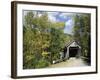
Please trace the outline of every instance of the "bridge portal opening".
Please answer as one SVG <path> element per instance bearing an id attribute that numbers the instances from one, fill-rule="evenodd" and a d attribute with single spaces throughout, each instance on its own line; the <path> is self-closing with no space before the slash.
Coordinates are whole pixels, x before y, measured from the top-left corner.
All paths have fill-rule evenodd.
<path id="1" fill-rule="evenodd" d="M 70 47 L 69 50 L 69 57 L 76 57 L 78 55 L 79 47 Z"/>

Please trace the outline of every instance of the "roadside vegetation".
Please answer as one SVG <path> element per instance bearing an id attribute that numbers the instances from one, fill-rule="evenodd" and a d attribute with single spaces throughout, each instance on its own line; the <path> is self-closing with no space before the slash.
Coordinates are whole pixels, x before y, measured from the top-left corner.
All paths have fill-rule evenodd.
<path id="1" fill-rule="evenodd" d="M 52 61 L 55 60 L 59 59 L 60 55 L 60 54 L 58 53 L 63 52 L 63 48 L 64 48 L 66 43 L 70 42 L 72 40 L 77 40 L 81 46 L 82 48 L 82 56 L 88 58 L 89 63 L 90 61 L 90 15 L 88 14 L 77 14 L 73 16 L 74 21 L 73 34 L 73 35 L 68 34 L 63 32 L 65 26 L 64 22 L 55 22 L 51 21 L 48 17 L 48 13 L 46 12 L 41 12 L 41 16 L 39 15 L 40 13 L 39 11 L 28 11 L 26 15 L 23 16 L 23 69 L 27 69 L 42 68 L 46 67 L 52 64 Z"/>

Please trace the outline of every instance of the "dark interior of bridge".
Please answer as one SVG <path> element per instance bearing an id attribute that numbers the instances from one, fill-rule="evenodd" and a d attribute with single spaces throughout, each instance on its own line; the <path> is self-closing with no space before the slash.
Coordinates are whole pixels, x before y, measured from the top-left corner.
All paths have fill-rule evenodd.
<path id="1" fill-rule="evenodd" d="M 76 57 L 76 56 L 78 53 L 79 48 L 77 47 L 70 47 L 69 50 L 69 57 Z"/>

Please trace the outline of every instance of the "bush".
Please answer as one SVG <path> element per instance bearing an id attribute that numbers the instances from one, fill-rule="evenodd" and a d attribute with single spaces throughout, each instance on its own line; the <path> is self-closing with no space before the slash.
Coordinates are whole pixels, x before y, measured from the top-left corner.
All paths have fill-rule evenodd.
<path id="1" fill-rule="evenodd" d="M 36 68 L 43 68 L 49 66 L 50 63 L 47 61 L 43 59 L 39 60 L 39 61 L 36 66 Z"/>
<path id="2" fill-rule="evenodd" d="M 24 61 L 25 61 L 27 62 L 24 62 L 23 67 L 23 69 L 34 69 L 38 61 L 34 55 L 28 55 L 30 56 L 26 56 L 24 57 Z"/>
<path id="3" fill-rule="evenodd" d="M 60 54 L 58 53 L 54 53 L 52 56 L 53 61 L 54 60 L 58 60 L 60 58 Z"/>

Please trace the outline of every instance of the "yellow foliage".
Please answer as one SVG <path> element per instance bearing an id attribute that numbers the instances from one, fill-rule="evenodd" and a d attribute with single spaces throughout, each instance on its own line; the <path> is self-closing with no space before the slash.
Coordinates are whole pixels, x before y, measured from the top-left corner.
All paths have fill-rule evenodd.
<path id="1" fill-rule="evenodd" d="M 44 51 L 42 52 L 42 56 L 44 56 L 48 54 L 48 52 Z"/>

